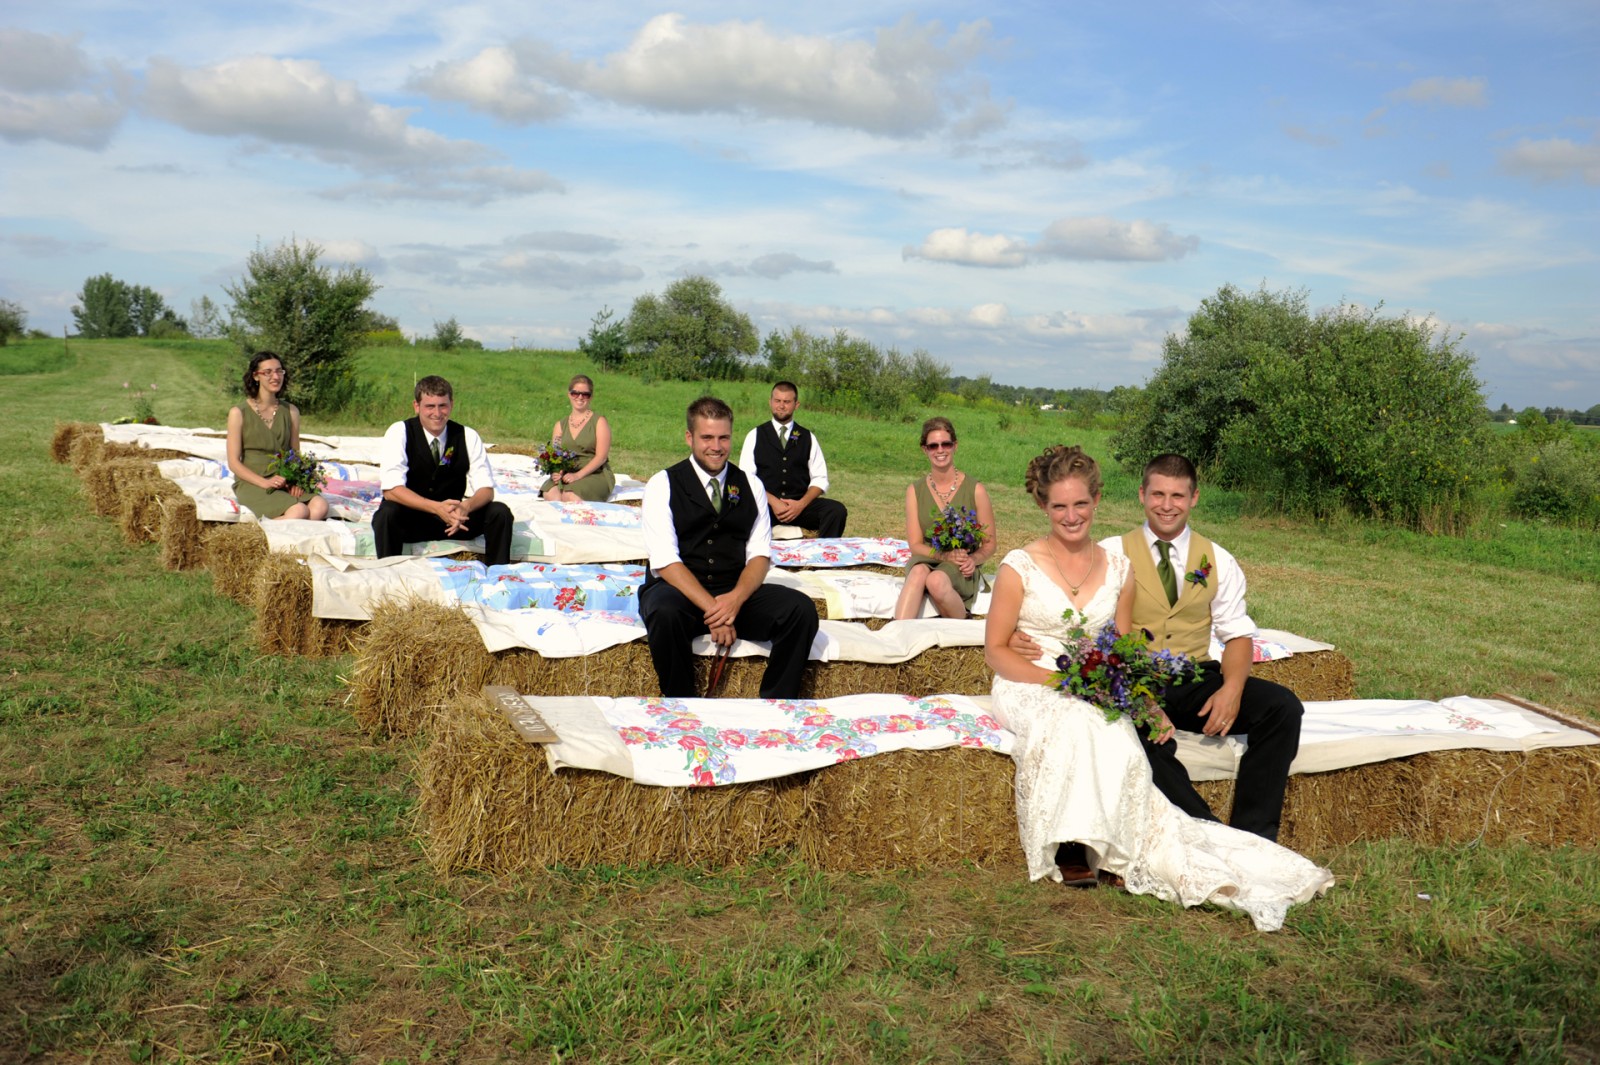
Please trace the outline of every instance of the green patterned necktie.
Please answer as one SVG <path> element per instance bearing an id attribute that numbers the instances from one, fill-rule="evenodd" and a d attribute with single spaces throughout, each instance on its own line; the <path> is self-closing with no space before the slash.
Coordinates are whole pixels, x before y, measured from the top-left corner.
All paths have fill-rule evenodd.
<path id="1" fill-rule="evenodd" d="M 785 425 L 780 428 L 780 447 L 786 450 L 789 441 L 790 425 Z"/>
<path id="2" fill-rule="evenodd" d="M 717 478 L 713 477 L 708 480 L 708 487 L 712 504 L 715 511 L 720 514 L 722 507 L 722 492 L 720 483 Z"/>
<path id="3" fill-rule="evenodd" d="M 441 455 L 441 448 L 439 439 L 435 438 L 431 441 L 431 450 L 433 459 L 436 464 L 440 461 Z"/>
<path id="4" fill-rule="evenodd" d="M 1178 595 L 1175 575 L 1170 556 L 1173 546 L 1169 541 L 1157 540 L 1156 545 L 1160 552 L 1162 558 L 1157 566 L 1157 572 L 1162 581 L 1170 605 L 1175 605 Z"/>

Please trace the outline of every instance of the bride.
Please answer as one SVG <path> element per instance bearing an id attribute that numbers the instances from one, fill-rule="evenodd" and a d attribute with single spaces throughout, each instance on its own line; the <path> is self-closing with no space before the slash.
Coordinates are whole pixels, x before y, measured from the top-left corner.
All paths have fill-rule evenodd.
<path id="1" fill-rule="evenodd" d="M 1125 633 L 1131 623 L 1133 592 L 1126 557 L 1108 554 L 1092 537 L 1093 516 L 1100 500 L 1101 479 L 1097 463 L 1078 447 L 1053 446 L 1029 463 L 1025 485 L 1048 519 L 1047 535 L 1006 556 L 999 569 L 986 624 L 986 661 L 995 670 L 993 713 L 1016 737 L 1016 810 L 1031 880 L 1050 878 L 1077 886 L 1094 886 L 1098 874 L 1135 892 L 1191 906 L 1207 901 L 1248 914 L 1260 931 L 1280 929 L 1289 906 L 1323 892 L 1334 881 L 1331 872 L 1270 841 L 1219 823 L 1194 819 L 1173 806 L 1153 785 L 1149 764 L 1129 718 L 1107 721 L 1101 708 L 1046 687 L 1070 624 L 1062 615 L 1069 609 L 1086 615 L 1085 629 L 1094 633 L 1110 623 Z M 1029 662 L 1007 645 L 1019 626 L 1045 649 L 1038 661 Z"/>

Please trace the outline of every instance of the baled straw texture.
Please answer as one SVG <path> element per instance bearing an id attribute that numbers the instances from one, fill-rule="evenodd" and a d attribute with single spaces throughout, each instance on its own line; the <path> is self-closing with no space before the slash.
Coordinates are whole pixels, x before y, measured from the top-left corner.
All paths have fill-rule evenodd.
<path id="1" fill-rule="evenodd" d="M 1345 656 L 1336 650 L 1297 653 L 1288 659 L 1253 664 L 1251 676 L 1278 683 L 1289 688 L 1303 701 L 1336 701 L 1356 698 L 1354 664 Z"/>
<path id="2" fill-rule="evenodd" d="M 347 653 L 359 622 L 316 618 L 312 612 L 313 587 L 311 571 L 301 556 L 270 552 L 256 570 L 252 591 L 252 605 L 256 612 L 255 632 L 258 645 L 263 654 L 323 657 Z"/>
<path id="3" fill-rule="evenodd" d="M 203 555 L 217 592 L 243 605 L 251 605 L 256 572 L 270 553 L 267 537 L 258 524 L 242 523 L 217 525 L 203 535 Z"/>
<path id="4" fill-rule="evenodd" d="M 78 432 L 72 435 L 68 447 L 68 460 L 75 472 L 81 476 L 83 472 L 90 464 L 101 460 L 101 455 L 105 446 L 103 435 L 98 426 L 93 426 L 94 432 Z"/>
<path id="5" fill-rule="evenodd" d="M 50 447 L 51 459 L 60 465 L 71 462 L 73 445 L 79 435 L 92 433 L 97 439 L 103 437 L 103 432 L 98 424 L 81 422 L 57 423 L 54 431 Z"/>
<path id="6" fill-rule="evenodd" d="M 168 502 L 186 498 L 176 484 L 164 478 L 158 477 L 124 486 L 122 493 L 120 523 L 126 542 L 133 545 L 157 541 L 160 535 L 163 509 Z"/>
<path id="7" fill-rule="evenodd" d="M 124 493 L 142 489 L 146 482 L 162 479 L 159 471 L 153 462 L 143 458 L 107 457 L 102 453 L 100 459 L 85 466 L 80 472 L 83 489 L 92 510 L 97 516 L 115 518 L 121 516 Z"/>
<path id="8" fill-rule="evenodd" d="M 161 518 L 159 532 L 162 565 L 169 570 L 176 571 L 200 568 L 205 564 L 205 530 L 198 518 L 195 501 L 183 493 L 175 497 L 166 497 L 161 502 Z"/>
<path id="9" fill-rule="evenodd" d="M 957 747 L 931 751 L 899 751 L 843 763 L 817 772 L 817 813 L 813 829 L 802 839 L 802 856 L 813 864 L 835 871 L 864 872 L 893 869 L 939 869 L 970 863 L 1022 873 L 1024 866 L 1016 825 L 1013 794 L 1015 765 L 1009 757 L 989 751 Z"/>
<path id="10" fill-rule="evenodd" d="M 710 867 L 738 864 L 766 852 L 795 846 L 811 822 L 815 774 L 712 788 L 665 788 L 645 786 L 601 772 L 564 770 L 552 774 L 541 749 L 524 741 L 505 720 L 479 697 L 453 702 L 430 727 L 433 739 L 419 759 L 420 815 L 429 860 L 442 872 L 476 868 L 502 874 L 562 865 L 678 863 Z"/>
<path id="11" fill-rule="evenodd" d="M 352 712 L 359 726 L 370 733 L 403 736 L 415 735 L 438 710 L 462 696 L 477 695 L 490 680 L 493 662 L 476 628 L 459 609 L 430 603 L 387 602 L 374 607 L 372 619 L 355 637 L 356 664 L 350 679 Z"/>

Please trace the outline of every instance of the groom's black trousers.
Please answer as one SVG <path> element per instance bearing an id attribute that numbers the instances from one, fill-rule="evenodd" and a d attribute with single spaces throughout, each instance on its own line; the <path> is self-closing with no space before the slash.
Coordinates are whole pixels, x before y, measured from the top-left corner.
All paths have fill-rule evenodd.
<path id="1" fill-rule="evenodd" d="M 1289 768 L 1297 753 L 1304 707 L 1293 691 L 1275 683 L 1252 677 L 1245 681 L 1238 717 L 1229 734 L 1247 737 L 1247 751 L 1242 757 L 1235 786 L 1231 824 L 1237 828 L 1276 841 Z M 1193 786 L 1185 766 L 1178 760 L 1176 739 L 1158 745 L 1151 742 L 1142 729 L 1138 731 L 1158 789 L 1175 805 L 1195 818 L 1219 820 Z M 1197 680 L 1170 688 L 1165 709 L 1177 729 L 1200 733 L 1208 720 L 1198 715 L 1208 699 L 1221 688 L 1223 678 L 1218 663 L 1204 663 Z"/>

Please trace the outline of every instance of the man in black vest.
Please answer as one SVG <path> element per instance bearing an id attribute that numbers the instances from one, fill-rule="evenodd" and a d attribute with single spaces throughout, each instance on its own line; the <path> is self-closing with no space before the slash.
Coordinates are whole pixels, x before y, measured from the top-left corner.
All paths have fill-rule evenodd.
<path id="1" fill-rule="evenodd" d="M 452 386 L 440 376 L 426 376 L 414 386 L 414 417 L 391 425 L 385 434 L 381 455 L 380 485 L 384 498 L 372 522 L 377 557 L 400 555 L 404 544 L 439 539 L 464 540 L 484 536 L 486 562 L 492 566 L 509 564 L 513 518 L 506 505 L 494 500 L 495 483 L 481 438 L 475 431 L 449 419 L 453 406 Z"/>
<path id="2" fill-rule="evenodd" d="M 692 455 L 649 479 L 642 506 L 642 525 L 649 557 L 649 572 L 640 594 L 640 610 L 661 691 L 667 697 L 696 697 L 695 659 L 690 650 L 693 638 L 707 632 L 718 646 L 728 647 L 739 637 L 772 643 L 759 694 L 763 698 L 798 699 L 803 674 L 819 623 L 812 599 L 797 590 L 762 583 L 770 566 L 770 526 L 762 481 L 728 462 L 732 437 L 732 411 L 724 401 L 706 395 L 688 406 L 686 440 Z"/>
<path id="3" fill-rule="evenodd" d="M 768 404 L 773 418 L 752 429 L 744 440 L 739 462 L 741 468 L 755 471 L 766 487 L 766 496 L 773 522 L 816 529 L 820 538 L 843 537 L 848 509 L 837 501 L 823 497 L 829 486 L 826 462 L 820 445 L 812 433 L 792 420 L 798 404 L 798 388 L 789 380 L 774 384 Z"/>

